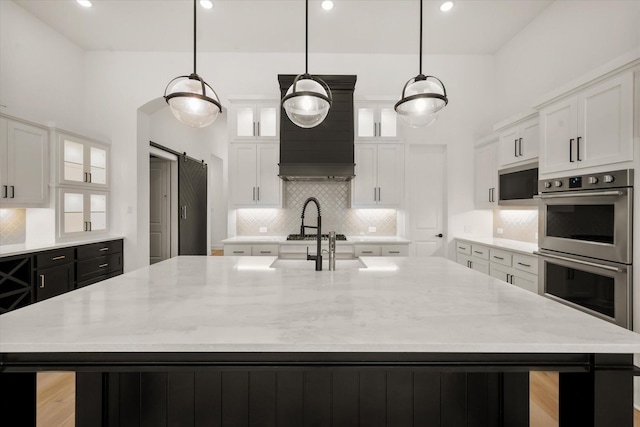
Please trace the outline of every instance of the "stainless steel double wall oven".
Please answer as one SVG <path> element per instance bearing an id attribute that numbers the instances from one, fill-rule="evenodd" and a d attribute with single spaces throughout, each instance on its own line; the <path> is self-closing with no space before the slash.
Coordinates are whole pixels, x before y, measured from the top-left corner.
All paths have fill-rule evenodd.
<path id="1" fill-rule="evenodd" d="M 539 181 L 540 212 L 539 217 L 539 293 L 553 299 L 626 328 L 632 329 L 632 288 L 633 170 L 620 170 L 606 173 L 573 176 Z"/>

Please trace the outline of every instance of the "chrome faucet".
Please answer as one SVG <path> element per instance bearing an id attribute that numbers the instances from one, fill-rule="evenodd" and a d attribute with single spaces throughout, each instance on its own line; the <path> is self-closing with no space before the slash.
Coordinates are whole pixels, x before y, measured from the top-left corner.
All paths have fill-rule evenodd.
<path id="1" fill-rule="evenodd" d="M 301 219 L 302 219 L 301 226 L 301 230 L 300 234 L 304 236 L 306 228 L 315 228 L 317 232 L 317 238 L 316 236 L 317 244 L 317 250 L 315 256 L 309 255 L 307 246 L 307 260 L 315 260 L 315 271 L 322 271 L 322 263 L 321 240 L 321 211 L 319 201 L 314 197 L 309 197 L 304 203 L 302 210 Z M 307 205 L 311 202 L 315 203 L 317 210 L 317 226 L 305 226 L 304 221 L 305 212 Z"/>

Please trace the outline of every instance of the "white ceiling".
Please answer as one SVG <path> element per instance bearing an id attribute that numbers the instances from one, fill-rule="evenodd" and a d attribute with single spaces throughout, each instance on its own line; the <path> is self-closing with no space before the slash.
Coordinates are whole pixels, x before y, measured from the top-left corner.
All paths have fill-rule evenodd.
<path id="1" fill-rule="evenodd" d="M 22 7 L 86 50 L 165 51 L 193 51 L 193 4 L 191 0 L 93 0 L 94 7 L 86 9 L 78 5 L 75 0 L 14 0 Z M 415 0 L 334 0 L 334 9 L 328 12 L 321 9 L 319 0 L 311 0 L 309 8 L 309 53 L 418 53 L 419 2 Z M 206 10 L 198 6 L 198 52 L 304 52 L 304 0 L 214 0 L 214 9 Z M 440 1 L 424 0 L 424 54 L 493 54 L 546 8 L 554 0 L 457 0 L 453 9 L 447 13 L 439 12 Z"/>

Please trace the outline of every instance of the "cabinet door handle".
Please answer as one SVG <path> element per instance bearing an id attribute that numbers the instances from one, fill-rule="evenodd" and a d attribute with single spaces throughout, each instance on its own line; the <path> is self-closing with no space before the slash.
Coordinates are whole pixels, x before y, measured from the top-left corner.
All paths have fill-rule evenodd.
<path id="1" fill-rule="evenodd" d="M 530 264 L 526 264 L 519 262 L 516 263 L 522 266 L 528 267 L 532 267 L 531 266 Z"/>
<path id="2" fill-rule="evenodd" d="M 273 252 L 269 251 L 260 251 L 261 254 L 270 254 Z"/>
<path id="3" fill-rule="evenodd" d="M 236 254 L 244 254 L 244 251 L 236 250 L 234 250 L 233 253 Z"/>
<path id="4" fill-rule="evenodd" d="M 85 220 L 84 225 L 84 230 L 85 232 L 88 231 L 88 225 L 86 224 L 88 224 Z"/>
<path id="5" fill-rule="evenodd" d="M 10 188 L 10 196 L 8 197 L 13 198 L 15 197 L 15 188 L 12 184 L 9 188 Z"/>
<path id="6" fill-rule="evenodd" d="M 364 251 L 363 249 L 362 253 L 365 254 L 371 254 L 374 252 L 370 251 Z"/>
<path id="7" fill-rule="evenodd" d="M 378 187 L 378 201 L 381 201 L 381 189 L 382 188 Z"/>
<path id="8" fill-rule="evenodd" d="M 89 230 L 91 233 L 92 229 L 92 223 L 90 220 L 88 223 L 89 228 L 88 232 Z"/>
<path id="9" fill-rule="evenodd" d="M 45 275 L 40 275 L 40 288 L 45 288 Z"/>
<path id="10" fill-rule="evenodd" d="M 484 254 L 484 252 L 478 251 L 474 251 L 474 253 L 480 254 Z"/>
<path id="11" fill-rule="evenodd" d="M 90 173 L 88 174 L 89 178 L 89 183 L 92 183 L 92 173 Z"/>
<path id="12" fill-rule="evenodd" d="M 253 122 L 253 131 L 252 131 L 254 138 L 256 135 L 256 122 Z"/>
<path id="13" fill-rule="evenodd" d="M 514 141 L 514 157 L 518 157 L 518 149 L 517 145 L 518 141 L 516 138 Z"/>
<path id="14" fill-rule="evenodd" d="M 519 155 L 521 156 L 523 155 L 522 150 L 522 138 L 519 138 L 519 143 L 518 141 L 519 149 Z"/>
<path id="15" fill-rule="evenodd" d="M 108 263 L 104 263 L 104 264 L 99 265 L 99 268 L 103 268 L 108 266 L 109 265 Z"/>
<path id="16" fill-rule="evenodd" d="M 389 251 L 390 254 L 400 254 L 400 251 Z"/>
<path id="17" fill-rule="evenodd" d="M 253 187 L 253 193 L 252 200 L 255 201 L 256 199 L 256 187 Z"/>
<path id="18" fill-rule="evenodd" d="M 7 198 L 8 192 L 8 187 L 7 185 L 3 185 L 2 188 L 2 198 Z"/>
<path id="19" fill-rule="evenodd" d="M 374 201 L 377 201 L 377 189 L 378 188 L 374 187 Z"/>
<path id="20" fill-rule="evenodd" d="M 104 248 L 99 249 L 99 251 L 108 251 L 109 249 L 108 247 L 104 247 Z"/>
<path id="21" fill-rule="evenodd" d="M 582 159 L 580 157 L 580 141 L 581 137 L 577 137 L 576 143 L 577 157 L 576 155 L 577 161 L 582 161 Z"/>
<path id="22" fill-rule="evenodd" d="M 570 162 L 574 162 L 573 157 L 573 143 L 574 139 L 570 139 L 570 157 L 569 155 Z"/>
<path id="23" fill-rule="evenodd" d="M 257 122 L 257 136 L 261 136 L 260 122 Z"/>
<path id="24" fill-rule="evenodd" d="M 505 260 L 504 259 L 503 257 L 499 257 L 494 255 L 493 258 L 501 260 Z"/>
<path id="25" fill-rule="evenodd" d="M 83 180 L 85 183 L 88 182 L 88 173 L 86 172 L 84 172 L 84 175 Z"/>
<path id="26" fill-rule="evenodd" d="M 257 189 L 257 193 L 256 191 L 257 197 L 257 201 L 260 201 L 260 187 L 256 187 Z"/>
<path id="27" fill-rule="evenodd" d="M 51 259 L 52 261 L 61 260 L 66 258 L 66 256 L 62 255 L 60 256 L 52 257 Z"/>

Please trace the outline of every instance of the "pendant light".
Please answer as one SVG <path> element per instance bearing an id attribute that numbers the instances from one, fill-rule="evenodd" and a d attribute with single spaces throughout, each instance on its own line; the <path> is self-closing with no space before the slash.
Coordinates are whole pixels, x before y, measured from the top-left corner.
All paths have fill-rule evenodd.
<path id="1" fill-rule="evenodd" d="M 309 74 L 308 67 L 308 0 L 305 1 L 305 73 L 297 76 L 283 98 L 281 104 L 290 120 L 299 127 L 306 128 L 312 128 L 323 122 L 327 115 L 332 104 L 332 97 L 330 89 L 326 83 L 322 80 Z"/>
<path id="2" fill-rule="evenodd" d="M 422 72 L 422 0 L 420 0 L 420 45 L 419 68 L 419 74 L 408 81 L 405 85 L 402 92 L 402 98 L 395 104 L 395 110 L 399 116 L 409 125 L 413 127 L 421 127 L 430 125 L 437 119 L 439 111 L 447 105 L 448 101 L 445 87 L 441 80 L 434 76 L 425 76 Z"/>
<path id="3" fill-rule="evenodd" d="M 170 81 L 165 90 L 164 98 L 169 105 L 174 116 L 183 123 L 193 127 L 201 128 L 210 125 L 218 116 L 222 109 L 219 98 L 215 92 L 196 72 L 196 16 L 197 2 L 194 0 L 194 24 L 193 28 L 194 54 L 194 69 L 193 73 L 187 76 L 179 76 Z"/>

